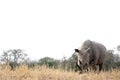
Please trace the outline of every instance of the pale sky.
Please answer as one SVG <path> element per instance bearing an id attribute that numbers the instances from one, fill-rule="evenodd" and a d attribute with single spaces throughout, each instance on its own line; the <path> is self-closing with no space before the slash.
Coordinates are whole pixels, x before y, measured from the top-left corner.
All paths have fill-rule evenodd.
<path id="1" fill-rule="evenodd" d="M 14 49 L 24 49 L 31 59 L 35 59 L 36 60 L 46 56 L 51 57 L 57 59 L 61 59 L 64 57 L 62 56 L 70 57 L 73 53 L 75 48 L 76 48 L 80 47 L 83 42 L 87 39 L 93 40 L 97 42 L 99 42 L 103 44 L 108 48 L 106 49 L 112 49 L 118 45 L 120 44 L 120 28 L 119 30 L 120 24 L 120 0 L 0 0 L 0 54 L 1 56 L 3 50 Z"/>

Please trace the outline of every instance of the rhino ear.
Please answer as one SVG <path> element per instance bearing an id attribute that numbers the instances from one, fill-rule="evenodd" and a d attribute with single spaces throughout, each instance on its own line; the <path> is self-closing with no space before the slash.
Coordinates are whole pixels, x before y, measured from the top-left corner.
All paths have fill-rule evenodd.
<path id="1" fill-rule="evenodd" d="M 91 49 L 89 48 L 85 50 L 87 51 L 84 51 L 90 53 L 91 51 Z"/>
<path id="2" fill-rule="evenodd" d="M 75 52 L 79 52 L 79 50 L 77 49 L 75 49 Z"/>

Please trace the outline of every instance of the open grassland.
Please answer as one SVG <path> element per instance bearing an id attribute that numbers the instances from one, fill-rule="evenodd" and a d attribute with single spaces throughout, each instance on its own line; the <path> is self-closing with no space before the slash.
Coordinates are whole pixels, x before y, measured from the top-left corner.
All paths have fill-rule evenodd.
<path id="1" fill-rule="evenodd" d="M 27 66 L 23 65 L 17 68 L 13 71 L 12 69 L 11 71 L 9 66 L 0 67 L 0 80 L 120 80 L 120 71 L 118 70 L 114 70 L 105 72 L 101 72 L 98 74 L 99 73 L 90 72 L 82 74 L 77 73 L 79 72 L 70 71 L 66 71 L 59 69 L 53 69 L 47 68 L 44 66 L 40 67 L 36 66 L 36 67 L 32 69 L 33 68 L 28 68 Z"/>

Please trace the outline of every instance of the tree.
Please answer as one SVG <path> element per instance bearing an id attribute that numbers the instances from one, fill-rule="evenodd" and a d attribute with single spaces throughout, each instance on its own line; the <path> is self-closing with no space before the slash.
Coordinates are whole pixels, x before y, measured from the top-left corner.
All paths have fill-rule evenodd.
<path id="1" fill-rule="evenodd" d="M 120 45 L 118 46 L 116 46 L 118 47 L 112 50 L 108 50 L 106 54 L 104 66 L 106 70 L 108 70 L 112 68 L 116 68 L 120 67 L 120 54 L 119 56 L 120 50 Z"/>
<path id="2" fill-rule="evenodd" d="M 0 58 L 2 59 L 0 60 L 4 63 L 9 63 L 11 59 L 11 54 L 9 54 L 9 51 L 3 51 L 3 53 Z"/>
<path id="3" fill-rule="evenodd" d="M 120 45 L 119 46 L 118 44 L 117 49 L 120 53 Z"/>
<path id="4" fill-rule="evenodd" d="M 17 66 L 20 62 L 24 62 L 26 58 L 27 54 L 24 53 L 23 50 L 19 49 L 15 49 L 11 50 L 3 51 L 3 53 L 1 57 L 1 61 L 4 63 L 7 63 L 8 65 L 8 62 L 11 67 L 11 69 L 12 69 Z"/>
<path id="5" fill-rule="evenodd" d="M 67 64 L 68 62 L 65 56 L 63 56 L 63 57 L 60 64 L 60 68 L 67 70 Z"/>
<path id="6" fill-rule="evenodd" d="M 41 58 L 38 63 L 40 65 L 46 65 L 48 67 L 52 67 L 57 68 L 60 62 L 58 61 L 60 60 L 56 60 L 52 58 L 48 57 L 43 57 L 45 58 Z"/>
<path id="7" fill-rule="evenodd" d="M 113 54 L 114 51 L 112 50 L 108 50 L 105 57 L 105 61 L 104 66 L 105 70 L 109 70 L 114 64 L 112 63 L 114 63 Z"/>
<path id="8" fill-rule="evenodd" d="M 77 67 L 76 64 L 77 60 L 77 56 L 76 53 L 71 54 L 73 55 L 68 59 L 68 69 L 71 70 L 77 71 Z"/>

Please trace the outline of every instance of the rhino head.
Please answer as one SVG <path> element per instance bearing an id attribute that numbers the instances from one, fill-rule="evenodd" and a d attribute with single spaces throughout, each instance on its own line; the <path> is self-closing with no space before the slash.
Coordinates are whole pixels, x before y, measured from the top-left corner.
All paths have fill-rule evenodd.
<path id="1" fill-rule="evenodd" d="M 83 50 L 75 49 L 75 51 L 77 54 L 78 59 L 77 64 L 81 69 L 81 72 L 83 70 L 87 70 L 89 65 L 89 57 L 91 50 L 92 49 L 88 48 Z"/>

